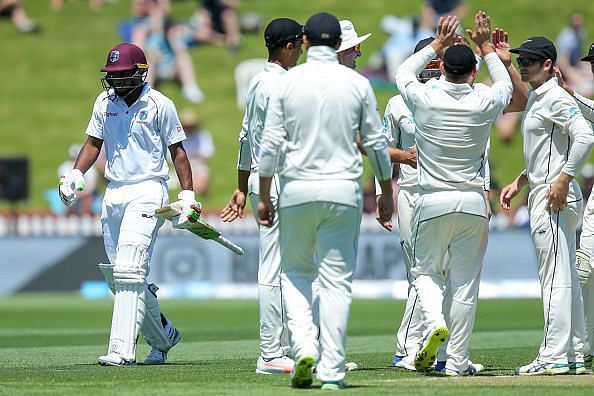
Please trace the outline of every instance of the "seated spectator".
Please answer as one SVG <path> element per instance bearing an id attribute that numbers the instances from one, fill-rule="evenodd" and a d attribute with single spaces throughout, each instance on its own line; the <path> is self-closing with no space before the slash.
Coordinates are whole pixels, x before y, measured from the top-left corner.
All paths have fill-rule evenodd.
<path id="1" fill-rule="evenodd" d="M 237 15 L 237 8 L 240 2 L 239 0 L 202 0 L 202 7 L 200 12 L 204 15 L 208 17 L 207 22 L 210 26 L 213 32 L 223 35 L 224 41 L 228 48 L 234 51 L 238 49 L 240 44 L 240 28 L 239 19 Z"/>
<path id="2" fill-rule="evenodd" d="M 210 174 L 210 161 L 214 154 L 215 150 L 211 133 L 201 126 L 197 115 L 195 111 L 189 108 L 181 111 L 180 117 L 187 139 L 182 143 L 186 151 L 192 170 L 194 189 L 195 193 L 201 196 L 207 196 L 209 192 Z"/>
<path id="3" fill-rule="evenodd" d="M 169 40 L 170 31 L 176 27 L 169 17 L 170 9 L 170 0 L 133 0 L 133 19 L 123 26 L 127 29 L 124 33 L 129 33 L 130 37 L 123 37 L 125 41 L 129 41 L 137 45 L 145 50 L 150 67 L 146 82 L 156 87 L 160 81 L 179 81 L 182 87 L 182 94 L 189 101 L 193 103 L 201 103 L 206 98 L 197 83 L 192 59 L 188 52 L 186 47 L 173 46 Z"/>
<path id="4" fill-rule="evenodd" d="M 22 33 L 34 33 L 39 32 L 40 26 L 29 18 L 20 0 L 0 0 L 0 18 L 9 18 L 15 27 Z"/>
<path id="5" fill-rule="evenodd" d="M 594 92 L 594 82 L 589 64 L 582 62 L 584 41 L 586 37 L 586 32 L 584 26 L 584 19 L 582 14 L 578 13 L 573 13 L 570 18 L 569 25 L 560 32 L 556 40 L 556 47 L 558 52 L 557 63 L 566 81 L 571 87 L 585 96 L 591 96 Z"/>

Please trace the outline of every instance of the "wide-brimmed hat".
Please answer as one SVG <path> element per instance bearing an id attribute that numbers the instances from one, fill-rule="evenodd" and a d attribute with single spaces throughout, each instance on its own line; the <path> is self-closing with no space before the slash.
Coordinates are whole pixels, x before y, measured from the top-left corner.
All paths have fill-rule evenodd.
<path id="1" fill-rule="evenodd" d="M 339 20 L 341 31 L 341 38 L 342 42 L 339 48 L 336 52 L 340 52 L 350 48 L 354 47 L 364 41 L 371 36 L 371 32 L 362 36 L 358 36 L 358 35 L 353 24 L 350 20 Z"/>

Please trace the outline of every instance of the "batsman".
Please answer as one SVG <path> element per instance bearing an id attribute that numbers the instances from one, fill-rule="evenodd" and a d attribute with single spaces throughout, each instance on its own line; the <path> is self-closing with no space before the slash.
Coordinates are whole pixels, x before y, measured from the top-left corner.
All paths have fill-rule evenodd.
<path id="1" fill-rule="evenodd" d="M 59 193 L 61 199 L 69 207 L 76 199 L 75 190 L 82 191 L 85 184 L 83 175 L 94 163 L 104 145 L 106 156 L 105 177 L 109 180 L 102 205 L 101 222 L 105 248 L 110 263 L 99 265 L 115 297 L 108 353 L 98 358 L 99 365 L 114 366 L 134 365 L 136 361 L 136 340 L 141 330 L 152 349 L 144 364 L 163 364 L 169 351 L 179 340 L 182 334 L 161 314 L 156 295 L 157 286 L 147 284 L 149 265 L 157 233 L 164 220 L 155 216 L 155 210 L 168 203 L 166 150 L 169 150 L 182 190 L 178 197 L 182 203 L 181 220 L 175 226 L 181 228 L 201 206 L 195 199 L 190 165 L 182 143 L 186 138 L 172 101 L 145 82 L 148 67 L 145 55 L 140 48 L 131 44 L 123 43 L 115 46 L 108 53 L 105 65 L 101 70 L 105 75 L 102 79 L 104 91 L 98 95 L 86 132 L 88 136 L 75 162 L 73 170 L 60 178 Z"/>

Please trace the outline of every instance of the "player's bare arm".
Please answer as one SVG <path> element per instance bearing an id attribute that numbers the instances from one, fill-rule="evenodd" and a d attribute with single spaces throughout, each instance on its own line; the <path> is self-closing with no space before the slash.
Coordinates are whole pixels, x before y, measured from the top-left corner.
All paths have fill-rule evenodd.
<path id="1" fill-rule="evenodd" d="M 169 149 L 174 167 L 180 183 L 182 190 L 186 190 L 193 191 L 193 187 L 192 174 L 191 167 L 185 150 L 182 143 L 178 142 L 169 146 Z"/>
<path id="2" fill-rule="evenodd" d="M 561 172 L 558 178 L 551 186 L 547 194 L 547 209 L 557 212 L 564 210 L 567 204 L 567 198 L 569 190 L 569 184 L 574 178 L 564 172 Z"/>
<path id="3" fill-rule="evenodd" d="M 480 50 L 483 57 L 490 53 L 495 51 L 494 50 L 493 46 L 490 42 L 491 36 L 491 28 L 490 17 L 483 11 L 479 11 L 475 16 L 475 26 L 474 30 L 467 29 L 466 32 L 471 39 L 477 46 Z"/>
<path id="4" fill-rule="evenodd" d="M 248 193 L 248 182 L 250 171 L 238 169 L 238 187 L 233 193 L 231 199 L 221 212 L 220 217 L 225 222 L 230 222 L 234 220 L 238 217 L 243 218 L 243 212 L 246 204 L 246 200 Z"/>
<path id="5" fill-rule="evenodd" d="M 262 225 L 269 227 L 273 225 L 275 213 L 275 210 L 270 198 L 270 188 L 272 180 L 272 177 L 260 176 L 260 196 L 259 194 L 260 200 L 258 204 L 258 222 Z"/>
<path id="6" fill-rule="evenodd" d="M 511 183 L 503 188 L 500 194 L 500 204 L 503 209 L 508 210 L 511 208 L 511 200 L 520 192 L 522 187 L 528 184 L 528 180 L 526 174 L 522 173 Z"/>
<path id="7" fill-rule="evenodd" d="M 414 146 L 407 150 L 403 150 L 396 148 L 388 147 L 388 153 L 390 157 L 391 162 L 397 164 L 405 164 L 417 169 L 417 154 L 416 147 Z"/>
<path id="8" fill-rule="evenodd" d="M 382 190 L 382 195 L 378 196 L 377 205 L 377 209 L 378 221 L 386 230 L 391 231 L 393 226 L 391 219 L 394 211 L 393 191 L 392 186 L 392 180 L 390 179 L 379 182 Z"/>
<path id="9" fill-rule="evenodd" d="M 524 111 L 528 100 L 528 90 L 526 85 L 522 81 L 519 73 L 512 63 L 508 33 L 502 29 L 496 28 L 492 33 L 492 43 L 499 58 L 506 68 L 511 79 L 513 88 L 512 95 L 510 102 L 504 110 L 504 113 Z"/>
<path id="10" fill-rule="evenodd" d="M 89 135 L 86 141 L 80 151 L 78 155 L 74 165 L 74 169 L 77 169 L 84 173 L 94 164 L 98 157 L 101 150 L 103 144 L 103 140 Z"/>

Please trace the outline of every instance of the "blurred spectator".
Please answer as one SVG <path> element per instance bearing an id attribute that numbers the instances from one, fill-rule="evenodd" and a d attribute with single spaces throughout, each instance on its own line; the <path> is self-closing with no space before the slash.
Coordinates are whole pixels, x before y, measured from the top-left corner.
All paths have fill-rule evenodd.
<path id="1" fill-rule="evenodd" d="M 498 116 L 495 121 L 494 125 L 497 131 L 498 135 L 505 144 L 509 144 L 514 138 L 518 123 L 520 119 L 519 113 L 503 113 Z"/>
<path id="2" fill-rule="evenodd" d="M 240 28 L 239 19 L 237 15 L 237 8 L 240 2 L 239 0 L 202 0 L 201 14 L 208 17 L 207 22 L 210 26 L 213 32 L 223 35 L 225 44 L 232 50 L 236 50 L 239 48 L 240 40 Z"/>
<path id="3" fill-rule="evenodd" d="M 437 27 L 437 21 L 440 16 L 451 15 L 456 15 L 460 21 L 468 14 L 468 5 L 462 0 L 426 0 L 421 10 L 421 28 L 431 31 L 435 31 Z M 457 32 L 462 33 L 462 26 L 460 25 Z"/>
<path id="4" fill-rule="evenodd" d="M 108 1 L 108 0 L 89 0 L 89 6 L 91 10 L 95 11 L 99 10 L 101 6 L 103 3 Z M 61 9 L 63 6 L 65 2 L 65 0 L 52 0 L 51 5 L 52 9 L 56 11 Z M 110 0 L 112 2 L 114 2 L 114 0 Z"/>
<path id="5" fill-rule="evenodd" d="M 404 60 L 411 55 L 417 42 L 425 38 L 434 36 L 433 30 L 420 27 L 418 18 L 414 16 L 403 18 L 392 15 L 388 15 L 383 17 L 380 23 L 383 31 L 390 35 L 389 39 L 384 44 L 382 50 L 387 76 L 391 83 L 395 82 L 394 78 L 397 69 Z"/>
<path id="6" fill-rule="evenodd" d="M 197 114 L 193 109 L 187 108 L 180 111 L 180 119 L 187 137 L 183 144 L 192 168 L 192 174 L 195 193 L 202 196 L 207 196 L 209 192 L 210 182 L 210 161 L 214 155 L 215 149 L 211 133 L 200 125 L 199 119 Z M 170 184 L 169 189 L 178 187 Z"/>
<path id="7" fill-rule="evenodd" d="M 0 18 L 9 18 L 15 27 L 20 31 L 24 33 L 37 33 L 40 29 L 39 25 L 31 20 L 28 16 L 20 0 L 0 0 Z"/>
<path id="8" fill-rule="evenodd" d="M 150 66 L 147 81 L 152 86 L 156 87 L 159 82 L 175 80 L 180 81 L 183 96 L 192 103 L 201 103 L 206 98 L 197 83 L 192 59 L 185 46 L 180 47 L 172 45 L 169 38 L 171 31 L 176 28 L 169 16 L 171 7 L 170 0 L 133 0 L 132 5 L 133 19 L 124 23 L 120 28 L 124 41 L 131 42 L 144 49 Z"/>
<path id="9" fill-rule="evenodd" d="M 584 41 L 587 35 L 584 25 L 584 18 L 582 14 L 578 13 L 574 13 L 570 16 L 569 25 L 560 32 L 556 40 L 556 45 L 558 53 L 557 63 L 567 83 L 575 90 L 586 96 L 591 96 L 594 92 L 594 82 L 589 64 L 580 61 L 583 56 Z"/>
<path id="10" fill-rule="evenodd" d="M 84 175 L 86 187 L 84 191 L 80 192 L 75 192 L 78 198 L 75 204 L 67 209 L 66 214 L 89 215 L 100 213 L 101 207 L 101 199 L 98 192 L 99 172 L 93 165 Z M 74 144 L 69 147 L 68 152 L 69 159 L 60 164 L 57 170 L 58 177 L 68 173 L 73 169 L 74 163 L 79 152 L 82 147 L 80 144 Z M 55 189 L 52 189 L 55 196 Z"/>

